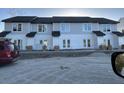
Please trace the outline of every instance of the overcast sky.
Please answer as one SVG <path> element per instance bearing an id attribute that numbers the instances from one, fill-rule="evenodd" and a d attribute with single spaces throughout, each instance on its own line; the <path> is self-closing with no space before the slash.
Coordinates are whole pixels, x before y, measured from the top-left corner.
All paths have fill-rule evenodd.
<path id="1" fill-rule="evenodd" d="M 98 17 L 103 17 L 112 19 L 117 20 L 121 19 L 120 18 L 120 17 L 124 17 L 124 8 L 96 8 L 98 9 L 94 8 L 0 8 L 0 20 L 10 17 L 15 16 L 37 16 L 41 17 L 44 16 L 42 17 L 48 16 L 46 17 L 51 16 L 83 16 Z M 4 29 L 3 24 L 1 21 L 0 26 L 0 31 L 2 31 Z"/>

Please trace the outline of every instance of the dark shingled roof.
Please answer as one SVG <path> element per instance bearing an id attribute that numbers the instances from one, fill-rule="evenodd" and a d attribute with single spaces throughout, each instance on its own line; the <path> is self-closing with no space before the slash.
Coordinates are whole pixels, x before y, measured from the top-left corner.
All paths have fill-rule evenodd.
<path id="1" fill-rule="evenodd" d="M 116 24 L 120 22 L 116 21 L 104 18 L 99 18 L 85 17 L 53 17 L 53 23 L 94 23 L 107 24 Z"/>
<path id="2" fill-rule="evenodd" d="M 120 22 L 116 21 L 104 18 L 99 18 L 85 17 L 60 17 L 62 16 L 58 17 L 53 16 L 55 17 L 43 17 L 29 16 L 17 16 L 15 17 L 14 17 L 2 20 L 2 22 L 23 22 L 38 23 L 43 23 L 47 24 L 56 23 L 93 23 L 108 24 L 116 24 Z"/>
<path id="3" fill-rule="evenodd" d="M 94 31 L 92 32 L 98 36 L 105 36 L 105 34 L 103 32 L 99 31 Z"/>
<path id="4" fill-rule="evenodd" d="M 111 32 L 114 34 L 121 37 L 122 36 L 124 36 L 124 33 L 119 32 L 115 31 L 117 32 Z"/>
<path id="5" fill-rule="evenodd" d="M 6 35 L 7 35 L 12 31 L 2 31 L 4 32 L 0 32 L 0 37 L 6 37 Z"/>
<path id="6" fill-rule="evenodd" d="M 30 37 L 28 38 L 34 37 L 37 32 L 30 32 L 26 34 L 26 37 Z"/>
<path id="7" fill-rule="evenodd" d="M 17 16 L 13 17 L 2 20 L 2 22 L 30 22 L 36 18 L 38 17 L 35 16 Z"/>
<path id="8" fill-rule="evenodd" d="M 38 23 L 51 24 L 52 24 L 52 18 L 48 17 L 39 17 L 34 20 L 30 22 L 36 24 Z"/>

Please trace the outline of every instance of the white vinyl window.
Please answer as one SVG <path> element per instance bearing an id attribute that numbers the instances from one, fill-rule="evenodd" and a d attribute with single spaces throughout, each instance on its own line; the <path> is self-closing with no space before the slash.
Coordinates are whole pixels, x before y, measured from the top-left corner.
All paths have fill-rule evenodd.
<path id="1" fill-rule="evenodd" d="M 111 25 L 109 24 L 103 24 L 101 25 L 103 32 L 110 32 L 111 30 Z"/>
<path id="2" fill-rule="evenodd" d="M 60 26 L 60 31 L 63 32 L 70 32 L 70 24 L 68 23 L 61 23 Z"/>
<path id="3" fill-rule="evenodd" d="M 22 31 L 22 24 L 18 23 L 14 23 L 13 26 L 13 31 Z"/>
<path id="4" fill-rule="evenodd" d="M 67 40 L 67 47 L 70 48 L 70 40 Z"/>
<path id="5" fill-rule="evenodd" d="M 83 43 L 84 43 L 84 47 L 86 47 L 86 40 L 84 38 Z"/>
<path id="6" fill-rule="evenodd" d="M 67 40 L 63 40 L 63 48 L 70 48 L 70 40 L 69 39 Z"/>
<path id="7" fill-rule="evenodd" d="M 67 47 L 66 46 L 66 40 L 63 40 L 63 48 Z"/>
<path id="8" fill-rule="evenodd" d="M 83 42 L 83 47 L 86 48 L 87 47 L 91 47 L 91 40 L 89 39 L 84 39 Z"/>
<path id="9" fill-rule="evenodd" d="M 92 24 L 90 23 L 84 23 L 83 26 L 83 31 L 91 31 L 92 29 Z"/>
<path id="10" fill-rule="evenodd" d="M 45 24 L 38 24 L 38 32 L 46 32 L 47 30 L 47 25 Z"/>
<path id="11" fill-rule="evenodd" d="M 92 40 L 88 39 L 88 47 L 91 47 L 91 41 Z"/>

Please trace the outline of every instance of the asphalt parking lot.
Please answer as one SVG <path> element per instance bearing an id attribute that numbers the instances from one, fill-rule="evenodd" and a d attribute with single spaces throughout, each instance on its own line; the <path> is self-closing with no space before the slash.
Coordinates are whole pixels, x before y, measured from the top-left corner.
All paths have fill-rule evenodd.
<path id="1" fill-rule="evenodd" d="M 0 83 L 3 84 L 114 84 L 112 83 L 117 84 L 124 83 L 124 79 L 121 78 L 115 75 L 112 70 L 111 63 L 110 55 L 109 54 L 99 53 L 94 53 L 87 56 L 81 57 L 61 57 L 43 58 L 29 59 L 19 60 L 15 63 L 3 66 L 0 66 Z"/>

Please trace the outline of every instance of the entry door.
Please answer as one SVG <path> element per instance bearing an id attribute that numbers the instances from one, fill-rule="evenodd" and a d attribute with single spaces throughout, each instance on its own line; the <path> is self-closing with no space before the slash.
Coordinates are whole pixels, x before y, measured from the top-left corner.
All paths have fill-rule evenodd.
<path id="1" fill-rule="evenodd" d="M 44 40 L 43 43 L 43 45 L 47 46 L 45 47 L 48 48 L 48 40 Z"/>
<path id="2" fill-rule="evenodd" d="M 108 40 L 108 46 L 111 45 L 110 40 Z"/>
<path id="3" fill-rule="evenodd" d="M 14 43 L 19 47 L 17 48 L 22 49 L 22 40 L 14 40 Z"/>

